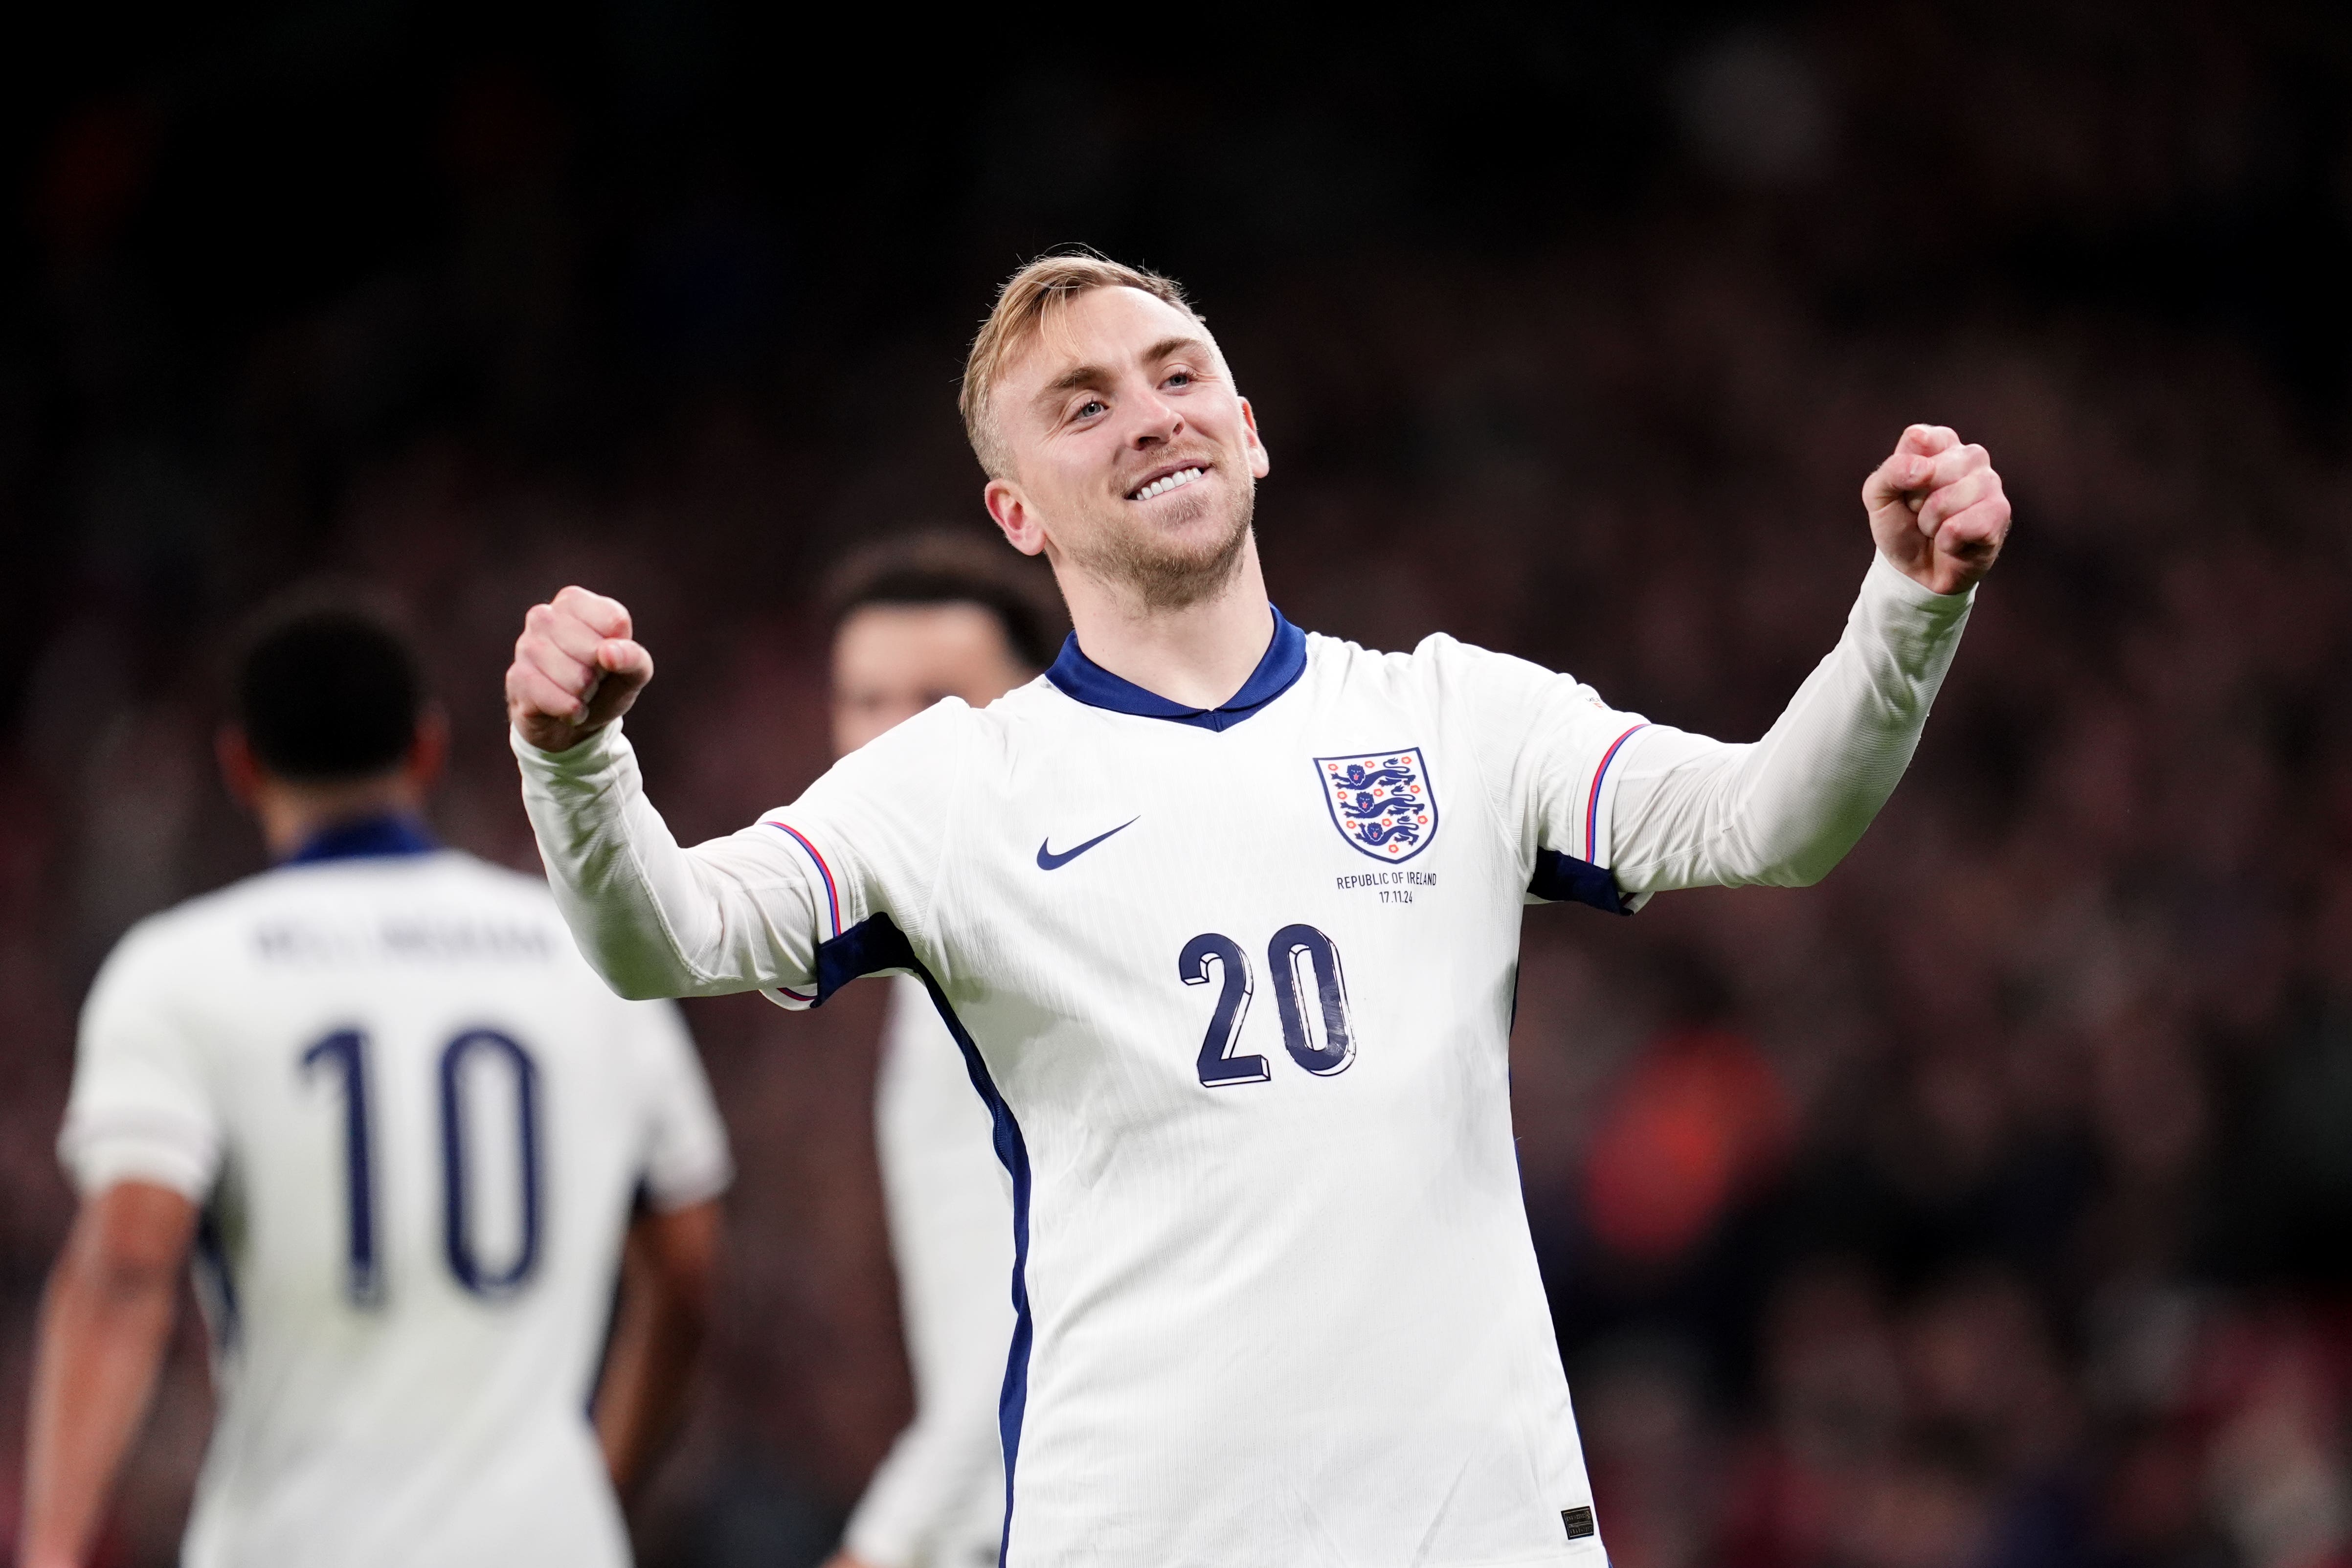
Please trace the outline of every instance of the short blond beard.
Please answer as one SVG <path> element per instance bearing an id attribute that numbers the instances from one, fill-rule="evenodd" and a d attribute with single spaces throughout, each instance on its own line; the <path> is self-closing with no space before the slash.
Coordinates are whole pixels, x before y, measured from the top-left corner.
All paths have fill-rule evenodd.
<path id="1" fill-rule="evenodd" d="M 1097 545 L 1080 551 L 1063 546 L 1063 552 L 1074 565 L 1131 596 L 1140 610 L 1155 613 L 1185 609 L 1213 597 L 1232 582 L 1239 571 L 1254 521 L 1255 484 L 1243 490 L 1231 531 L 1206 552 L 1189 555 L 1153 548 L 1148 539 L 1125 530 L 1106 530 Z"/>

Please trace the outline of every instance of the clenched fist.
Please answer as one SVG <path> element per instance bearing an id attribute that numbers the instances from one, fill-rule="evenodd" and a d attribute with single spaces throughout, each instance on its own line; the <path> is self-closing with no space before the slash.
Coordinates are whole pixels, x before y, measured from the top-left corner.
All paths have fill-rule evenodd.
<path id="1" fill-rule="evenodd" d="M 2011 506 L 1983 447 L 1962 444 L 1953 429 L 1915 425 L 1906 429 L 1893 454 L 1866 479 L 1862 493 L 1877 546 L 1895 566 L 1936 594 L 1957 594 L 1972 586 L 1990 569 L 2011 526 Z"/>
<path id="2" fill-rule="evenodd" d="M 626 711 L 654 673 L 650 654 L 633 638 L 629 611 L 617 602 L 576 586 L 566 586 L 547 603 L 530 608 L 505 682 L 509 721 L 527 742 L 545 751 L 565 751 Z"/>

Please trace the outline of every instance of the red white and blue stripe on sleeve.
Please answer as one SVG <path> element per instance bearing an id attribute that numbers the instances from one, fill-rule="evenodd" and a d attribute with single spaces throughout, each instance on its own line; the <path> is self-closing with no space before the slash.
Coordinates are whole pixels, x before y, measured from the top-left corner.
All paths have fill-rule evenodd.
<path id="1" fill-rule="evenodd" d="M 1583 858 L 1588 864 L 1598 865 L 1597 842 L 1597 819 L 1604 783 L 1612 763 L 1622 748 L 1632 736 L 1648 726 L 1644 723 L 1635 723 L 1620 734 L 1609 747 L 1594 772 L 1586 806 L 1586 826 Z"/>
<path id="2" fill-rule="evenodd" d="M 784 822 L 770 820 L 762 824 L 784 833 L 808 858 L 817 873 L 825 894 L 819 910 L 822 927 L 818 935 L 818 946 L 842 934 L 842 918 L 838 881 L 824 857 L 804 834 Z M 780 995 L 803 1005 L 814 1004 L 817 994 L 814 989 L 806 993 L 780 984 L 772 989 Z"/>

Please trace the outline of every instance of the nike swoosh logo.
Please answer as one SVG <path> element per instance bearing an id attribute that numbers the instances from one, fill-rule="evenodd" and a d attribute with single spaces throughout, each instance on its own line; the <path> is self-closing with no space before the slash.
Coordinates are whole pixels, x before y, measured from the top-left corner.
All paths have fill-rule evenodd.
<path id="1" fill-rule="evenodd" d="M 1066 851 L 1056 854 L 1048 848 L 1049 839 L 1042 840 L 1036 855 L 1036 865 L 1042 871 L 1056 869 L 1139 820 L 1139 816 L 1103 833 Z"/>

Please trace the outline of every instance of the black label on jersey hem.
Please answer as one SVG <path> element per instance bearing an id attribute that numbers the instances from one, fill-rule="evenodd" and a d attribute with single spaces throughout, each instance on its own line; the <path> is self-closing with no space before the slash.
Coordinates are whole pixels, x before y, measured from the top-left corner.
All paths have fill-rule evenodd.
<path id="1" fill-rule="evenodd" d="M 1572 1541 L 1592 1537 L 1596 1531 L 1593 1511 L 1588 1505 L 1562 1510 L 1561 1517 L 1568 1539 Z"/>

